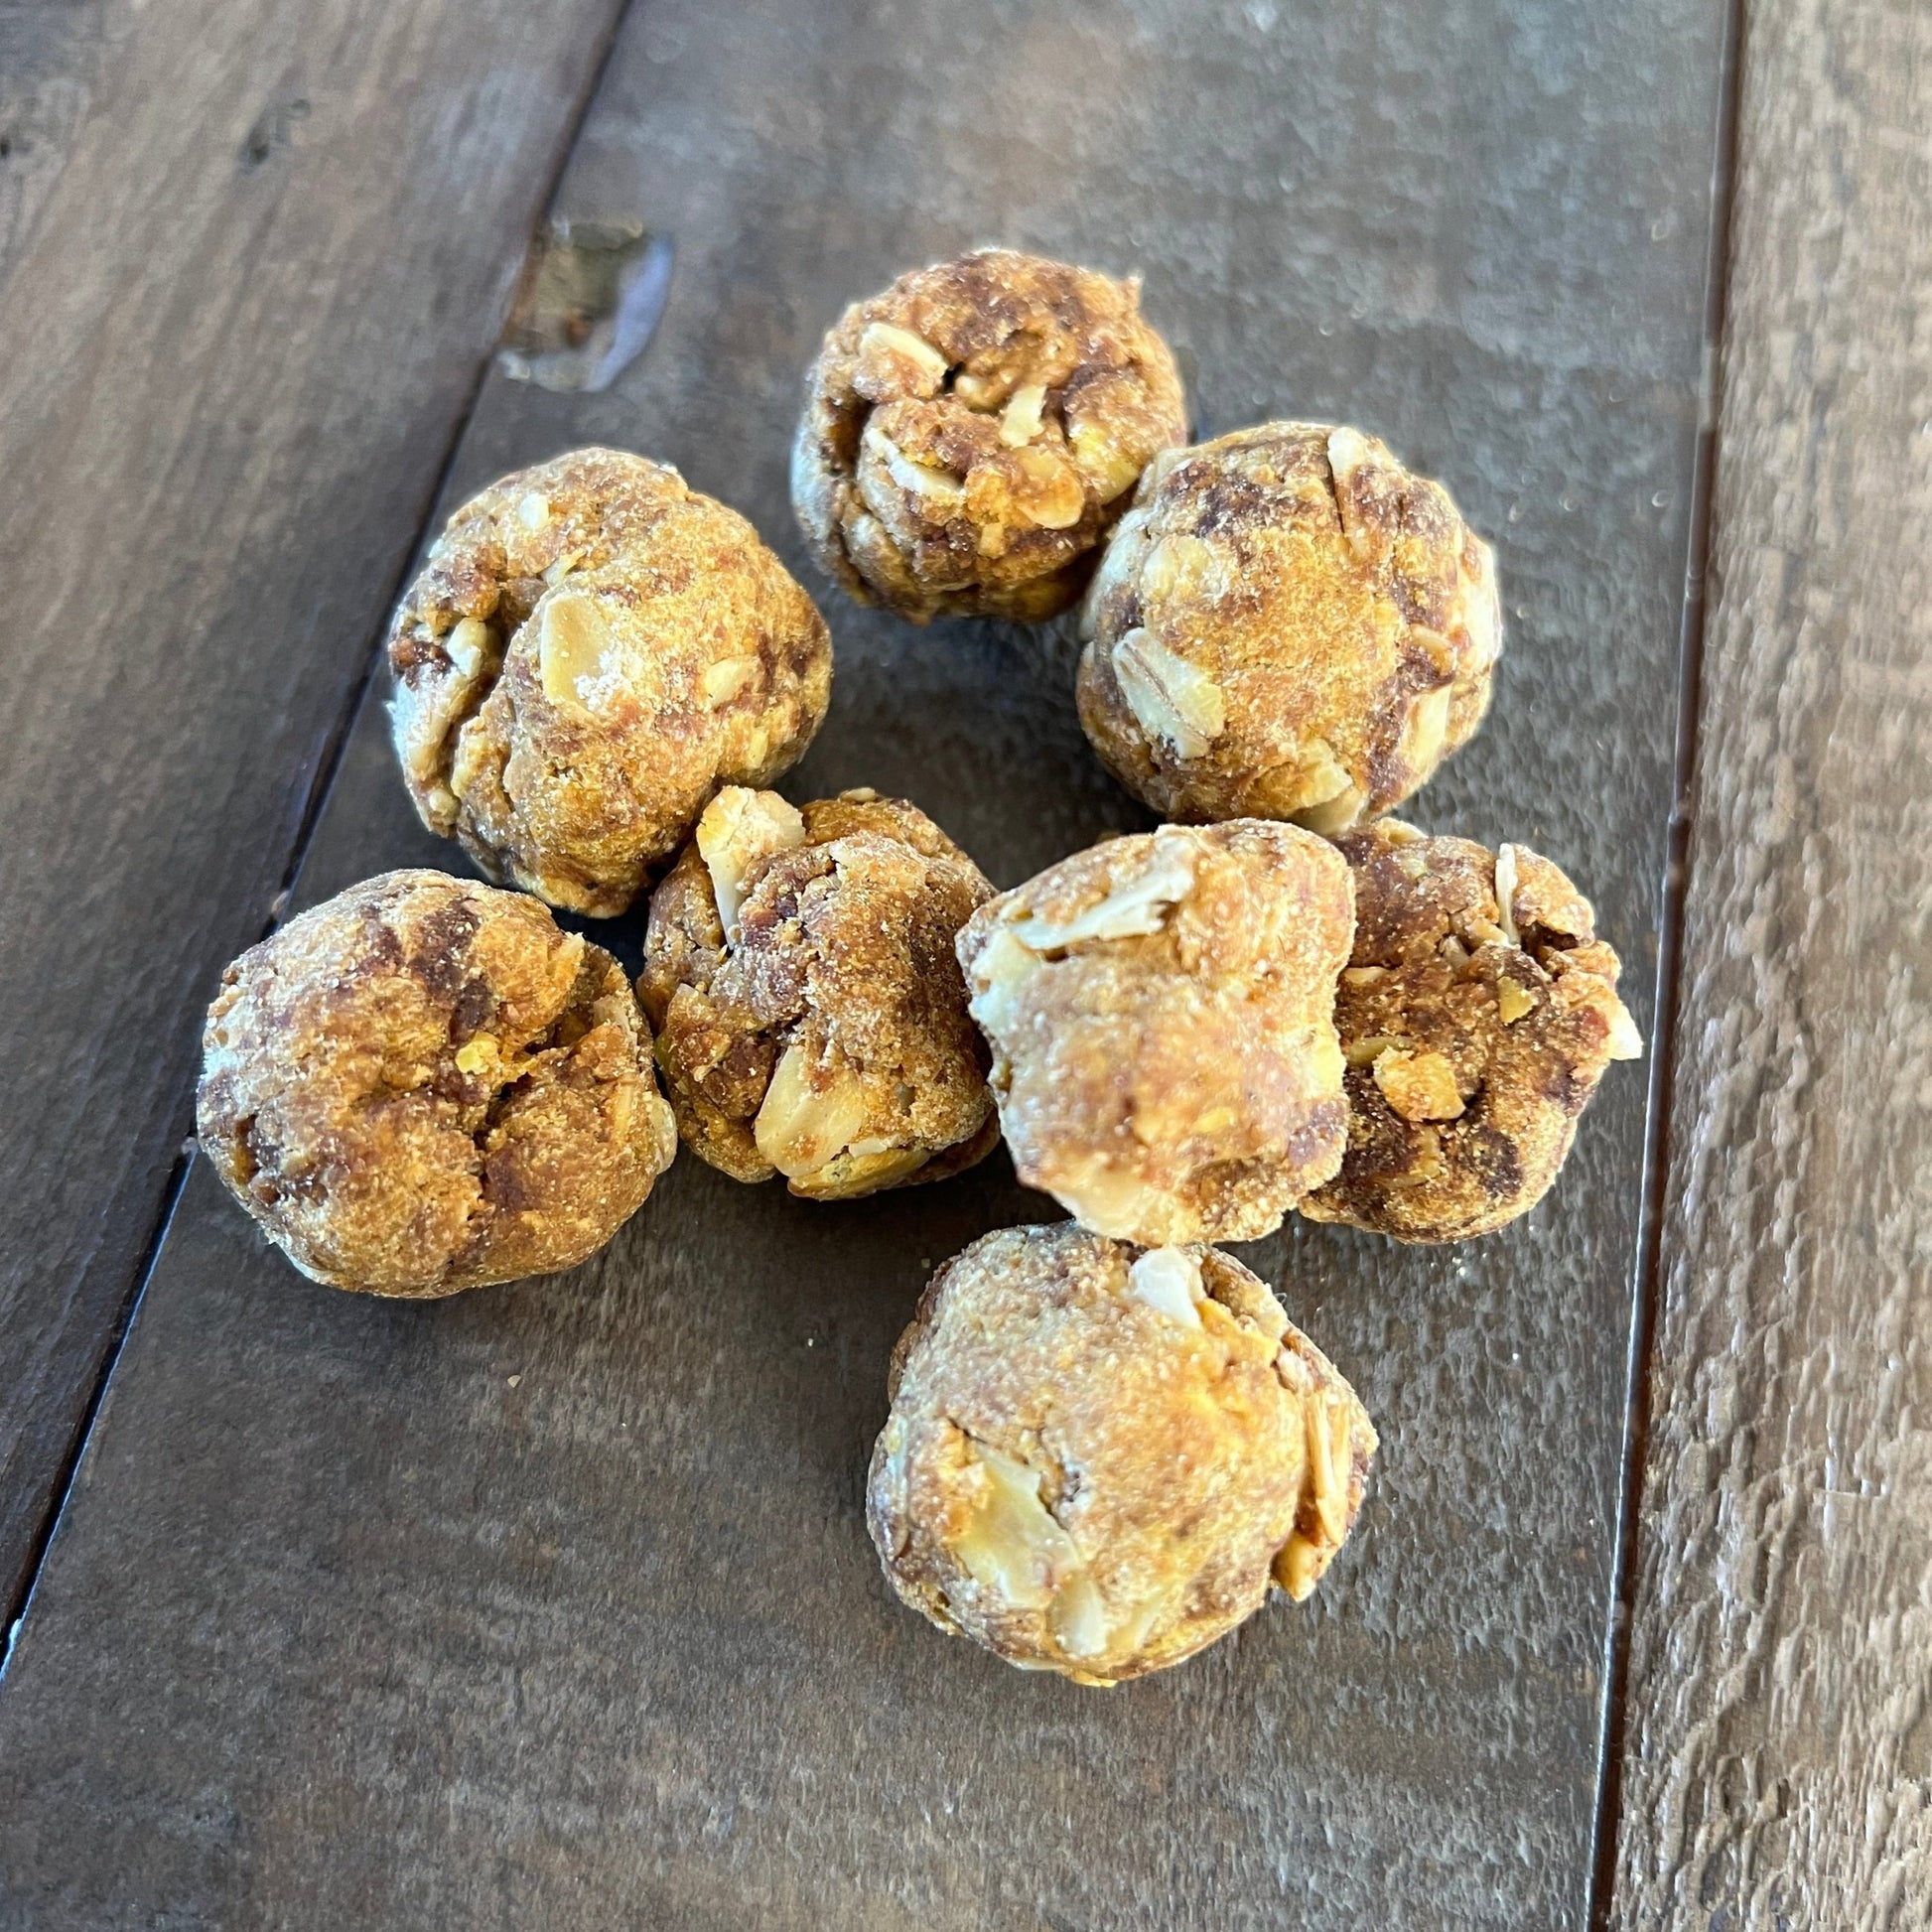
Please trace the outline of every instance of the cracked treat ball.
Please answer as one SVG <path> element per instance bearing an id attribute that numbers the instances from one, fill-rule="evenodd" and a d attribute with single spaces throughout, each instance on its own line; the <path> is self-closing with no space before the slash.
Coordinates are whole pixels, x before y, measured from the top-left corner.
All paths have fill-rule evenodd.
<path id="1" fill-rule="evenodd" d="M 419 869 L 374 877 L 296 918 L 232 963 L 207 1016 L 197 1113 L 200 1144 L 227 1187 L 303 1274 L 326 1284 L 387 1296 L 420 1298 L 566 1269 L 595 1254 L 645 1199 L 676 1151 L 675 1125 L 653 1077 L 650 1034 L 618 960 L 558 926 L 537 900 Z"/>
<path id="2" fill-rule="evenodd" d="M 795 809 L 773 791 L 723 790 L 701 817 L 694 841 L 653 894 L 639 993 L 658 1031 L 658 1059 L 684 1140 L 708 1163 L 745 1181 L 784 1174 L 793 1193 L 825 1200 L 955 1174 L 984 1157 L 999 1138 L 983 1047 L 970 1019 L 953 943 L 960 926 L 993 890 L 972 862 L 914 805 L 861 788 Z"/>
<path id="3" fill-rule="evenodd" d="M 1574 1139 L 1577 1120 L 1610 1061 L 1640 1056 L 1642 1039 L 1616 992 L 1618 957 L 1593 935 L 1591 908 L 1559 868 L 1524 847 L 1505 844 L 1494 854 L 1466 839 L 1427 836 L 1400 822 L 1387 821 L 1344 835 L 1338 843 L 1355 877 L 1357 921 L 1351 963 L 1342 974 L 1335 1012 L 1347 1067 L 1348 1147 L 1338 1175 L 1301 1204 L 1311 1219 L 1344 1222 L 1411 1242 L 1457 1241 L 1490 1232 L 1532 1207 L 1551 1186 Z"/>
<path id="4" fill-rule="evenodd" d="M 459 839 L 486 876 L 584 914 L 619 914 L 685 840 L 705 802 L 722 783 L 765 784 L 798 759 L 824 718 L 831 676 L 830 634 L 810 600 L 741 515 L 686 486 L 675 471 L 622 452 L 589 448 L 503 479 L 456 511 L 394 617 L 389 641 L 394 739 L 413 801 L 430 830 Z"/>
<path id="5" fill-rule="evenodd" d="M 1355 1524 L 1377 1436 L 1348 1382 L 1288 1319 L 1263 1281 L 1211 1246 L 1143 1250 L 1064 1225 L 1008 1229 L 982 1238 L 937 1273 L 894 1355 L 890 1414 L 871 1460 L 867 1520 L 888 1578 L 901 1598 L 947 1632 L 967 1636 L 1021 1667 L 1056 1670 L 1082 1683 L 1109 1685 L 1183 1661 L 1254 1613 L 1274 1584 L 1298 1601 L 1309 1595 Z"/>
<path id="6" fill-rule="evenodd" d="M 1329 834 L 1400 803 L 1476 731 L 1486 709 L 1502 636 L 1492 556 L 1440 485 L 1410 475 L 1377 440 L 1350 429 L 1275 422 L 1156 459 L 1110 541 L 1081 615 L 1084 647 L 1076 690 L 1082 723 L 1101 759 L 1129 790 L 1162 815 L 1195 823 L 1245 815 L 1290 819 Z"/>
<path id="7" fill-rule="evenodd" d="M 1106 842 L 1063 861 L 978 910 L 958 938 L 974 1016 L 994 1047 L 992 1083 L 1017 1173 L 1099 1233 L 1152 1246 L 1267 1235 L 1302 1196 L 1336 1173 L 1347 1133 L 1341 1054 L 1331 1018 L 1337 973 L 1347 960 L 1353 924 L 1349 869 L 1330 844 L 1295 826 L 1247 819 L 1200 830 L 1171 826 Z"/>
<path id="8" fill-rule="evenodd" d="M 1096 545 L 1155 453 L 1185 439 L 1182 389 L 1169 347 L 1138 314 L 1139 285 L 1035 256 L 988 249 L 903 276 L 883 294 L 850 308 L 827 337 L 813 368 L 793 456 L 792 496 L 797 514 L 823 568 L 860 602 L 884 606 L 918 623 L 944 614 L 1041 621 L 1072 605 L 1088 577 Z"/>

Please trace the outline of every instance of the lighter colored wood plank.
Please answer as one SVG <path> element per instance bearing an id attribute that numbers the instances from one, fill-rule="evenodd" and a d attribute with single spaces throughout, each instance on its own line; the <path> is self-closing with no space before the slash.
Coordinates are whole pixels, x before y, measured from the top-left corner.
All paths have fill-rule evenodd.
<path id="1" fill-rule="evenodd" d="M 1748 10 L 1706 666 L 1661 1298 L 1655 1332 L 1612 1923 L 1642 1929 L 1923 1928 L 1932 1909 L 1932 11 L 1922 5 L 1755 0 Z"/>

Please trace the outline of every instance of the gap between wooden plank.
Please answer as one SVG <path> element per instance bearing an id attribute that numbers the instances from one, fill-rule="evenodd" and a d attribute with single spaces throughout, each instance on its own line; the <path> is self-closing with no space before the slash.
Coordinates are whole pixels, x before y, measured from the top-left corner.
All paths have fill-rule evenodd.
<path id="1" fill-rule="evenodd" d="M 1699 734 L 1728 297 L 1732 273 L 1730 245 L 1738 157 L 1746 0 L 1728 0 L 1714 152 L 1705 331 L 1706 355 L 1686 561 L 1673 800 L 1663 886 L 1637 1277 L 1629 1340 L 1629 1403 L 1624 1443 L 1588 1908 L 1590 1932 L 1607 1932 L 1614 1893 L 1632 1623 L 1637 1583 L 1636 1553 L 1651 1420 L 1650 1344 L 1661 1287 L 1661 1248 L 1669 1174 L 1684 918 L 1693 841 L 1692 815 Z"/>
<path id="2" fill-rule="evenodd" d="M 178 1112 L 181 1143 L 127 1292 L 108 1335 L 98 1371 L 60 1464 L 47 1507 L 33 1543 L 19 1589 L 5 1607 L 5 1640 L 0 1645 L 1 1681 L 52 1542 L 59 1529 L 81 1457 L 174 1214 L 193 1159 L 193 1089 Z M 341 766 L 343 756 L 376 670 L 389 614 L 418 564 L 444 507 L 453 470 L 496 354 L 495 344 L 475 370 L 466 400 L 455 416 L 423 518 L 407 558 L 382 607 L 382 623 L 368 642 L 362 674 L 350 686 L 315 769 L 270 913 L 258 939 L 279 925 Z M 542 207 L 547 215 L 567 172 L 588 115 L 602 85 L 633 0 L 624 0 L 612 14 L 584 85 L 568 117 L 547 178 Z M 510 301 L 521 284 L 521 273 L 511 284 Z M 535 239 L 525 236 L 525 262 Z"/>

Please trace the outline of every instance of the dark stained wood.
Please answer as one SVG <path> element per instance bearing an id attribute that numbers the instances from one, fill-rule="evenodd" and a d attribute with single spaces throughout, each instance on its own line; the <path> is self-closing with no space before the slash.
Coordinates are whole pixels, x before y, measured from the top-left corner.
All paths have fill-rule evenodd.
<path id="1" fill-rule="evenodd" d="M 141 1307 L 0 1695 L 0 1924 L 643 1925 L 878 1928 L 1582 1927 L 1595 1815 L 1644 1127 L 1643 1079 L 1625 1070 L 1596 1103 L 1560 1193 L 1522 1225 L 1465 1252 L 1408 1253 L 1344 1230 L 1299 1228 L 1248 1253 L 1369 1402 L 1385 1441 L 1359 1538 L 1308 1610 L 1279 1605 L 1186 1669 L 1109 1694 L 1018 1674 L 928 1629 L 890 1599 L 864 1535 L 860 1489 L 889 1348 L 931 1265 L 992 1225 L 1051 1214 L 999 1161 L 955 1183 L 828 1209 L 734 1185 L 687 1157 L 609 1251 L 575 1276 L 413 1309 L 376 1306 L 299 1282 L 197 1167 Z M 560 213 L 671 233 L 678 262 L 658 338 L 607 394 L 554 396 L 491 377 L 457 464 L 456 488 L 572 443 L 604 439 L 659 455 L 746 511 L 803 569 L 783 484 L 802 368 L 838 307 L 909 264 L 993 238 L 1147 272 L 1147 309 L 1183 351 L 1204 430 L 1290 412 L 1359 420 L 1450 485 L 1499 546 L 1512 627 L 1493 723 L 1417 805 L 1422 823 L 1536 844 L 1591 888 L 1646 1024 L 1668 812 L 1722 21 L 1690 0 L 1579 11 L 1566 0 L 1460 0 L 1401 12 L 1296 5 L 794 5 L 656 0 L 631 12 L 560 196 Z M 1068 643 L 984 624 L 908 629 L 823 593 L 839 646 L 833 716 L 793 795 L 864 781 L 910 792 L 1006 883 L 1139 815 L 1097 771 L 1072 721 Z M 355 731 L 300 882 L 305 900 L 393 863 L 454 860 L 412 826 L 372 699 Z"/>
<path id="2" fill-rule="evenodd" d="M 1932 504 L 1932 16 L 1922 7 L 1752 0 L 1748 12 L 1704 687 L 1660 1307 L 1654 1329 L 1613 1923 L 1634 1932 L 1916 1929 L 1932 1914 L 1932 572 L 1924 534 Z"/>
<path id="3" fill-rule="evenodd" d="M 264 930 L 323 759 L 339 733 L 489 346 L 520 257 L 615 15 L 616 0 L 549 6 L 381 0 L 203 0 L 156 10 L 112 3 L 0 10 L 0 545 L 10 585 L 0 625 L 0 1059 L 8 1068 L 0 1166 L 0 1607 L 17 1598 L 150 1239 L 189 1114 L 201 1009 L 222 960 Z"/>

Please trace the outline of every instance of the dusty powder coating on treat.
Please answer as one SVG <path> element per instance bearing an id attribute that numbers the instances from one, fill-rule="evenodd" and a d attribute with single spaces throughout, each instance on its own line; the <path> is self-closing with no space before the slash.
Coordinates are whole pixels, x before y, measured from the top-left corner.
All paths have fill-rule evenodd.
<path id="1" fill-rule="evenodd" d="M 901 1598 L 946 1631 L 969 1636 L 1010 1661 L 1100 1685 L 1177 1664 L 1258 1609 L 1273 1582 L 1298 1600 L 1310 1594 L 1355 1523 L 1377 1435 L 1345 1379 L 1288 1319 L 1265 1284 L 1213 1248 L 1138 1249 L 1065 1225 L 1003 1230 L 980 1240 L 937 1273 L 893 1357 L 890 1416 L 872 1456 L 867 1520 L 888 1578 Z"/>
<path id="2" fill-rule="evenodd" d="M 1593 935 L 1591 908 L 1558 868 L 1524 847 L 1506 845 L 1495 855 L 1465 839 L 1425 836 L 1405 824 L 1387 821 L 1343 835 L 1338 844 L 1355 875 L 1357 925 L 1350 967 L 1341 976 L 1335 1015 L 1348 1067 L 1349 1137 L 1340 1174 L 1302 1204 L 1302 1213 L 1418 1242 L 1459 1240 L 1489 1232 L 1532 1207 L 1551 1186 L 1574 1140 L 1577 1120 L 1610 1061 L 1640 1055 L 1642 1039 L 1616 993 L 1618 957 Z"/>
<path id="3" fill-rule="evenodd" d="M 676 1151 L 674 1121 L 654 1082 L 650 1034 L 618 961 L 558 926 L 535 899 L 420 870 L 375 877 L 298 917 L 229 966 L 207 1021 L 197 1119 L 201 1145 L 224 1183 L 302 1273 L 328 1284 L 389 1296 L 425 1297 L 571 1267 L 597 1251 L 642 1202 Z"/>
<path id="4" fill-rule="evenodd" d="M 1164 815 L 1191 823 L 1248 815 L 1293 819 L 1327 833 L 1386 810 L 1420 787 L 1445 756 L 1470 739 L 1485 713 L 1502 636 L 1492 556 L 1440 485 L 1410 475 L 1378 441 L 1351 429 L 1276 422 L 1157 458 L 1109 542 L 1083 609 L 1078 700 L 1084 729 L 1105 764 L 1139 798 Z"/>
<path id="5" fill-rule="evenodd" d="M 1185 437 L 1184 401 L 1172 353 L 1138 313 L 1139 284 L 1006 250 L 988 250 L 903 276 L 880 296 L 852 306 L 828 335 L 812 370 L 791 466 L 793 506 L 823 568 L 860 602 L 878 603 L 918 623 L 944 614 L 1042 620 L 1070 606 L 1086 581 L 1100 535 L 1122 508 L 1149 458 Z"/>
<path id="6" fill-rule="evenodd" d="M 960 926 L 993 890 L 971 861 L 914 805 L 859 789 L 794 809 L 774 793 L 728 788 L 707 809 L 694 841 L 653 894 L 639 994 L 659 1031 L 658 1058 L 684 1140 L 709 1163 L 748 1182 L 784 1173 L 793 1193 L 841 1198 L 954 1173 L 984 1157 L 998 1138 L 984 1046 L 970 1019 L 953 942 Z"/>
<path id="7" fill-rule="evenodd" d="M 741 515 L 686 486 L 674 471 L 621 452 L 588 448 L 501 480 L 456 512 L 394 616 L 389 639 L 395 742 L 414 804 L 431 831 L 458 838 L 487 876 L 583 913 L 617 915 L 686 838 L 705 802 L 722 783 L 765 784 L 799 759 L 825 715 L 831 676 L 830 635 L 808 597 Z"/>
<path id="8" fill-rule="evenodd" d="M 1264 1236 L 1297 1200 L 1335 1173 L 1345 1144 L 1347 1110 L 1331 1007 L 1353 928 L 1349 869 L 1328 843 L 1295 826 L 1246 819 L 1200 830 L 1172 826 L 1110 841 L 1067 859 L 977 911 L 958 939 L 975 1018 L 994 1047 L 993 1086 L 1019 1177 L 1055 1195 L 1080 1221 L 1104 1234 L 1149 1245 Z"/>

